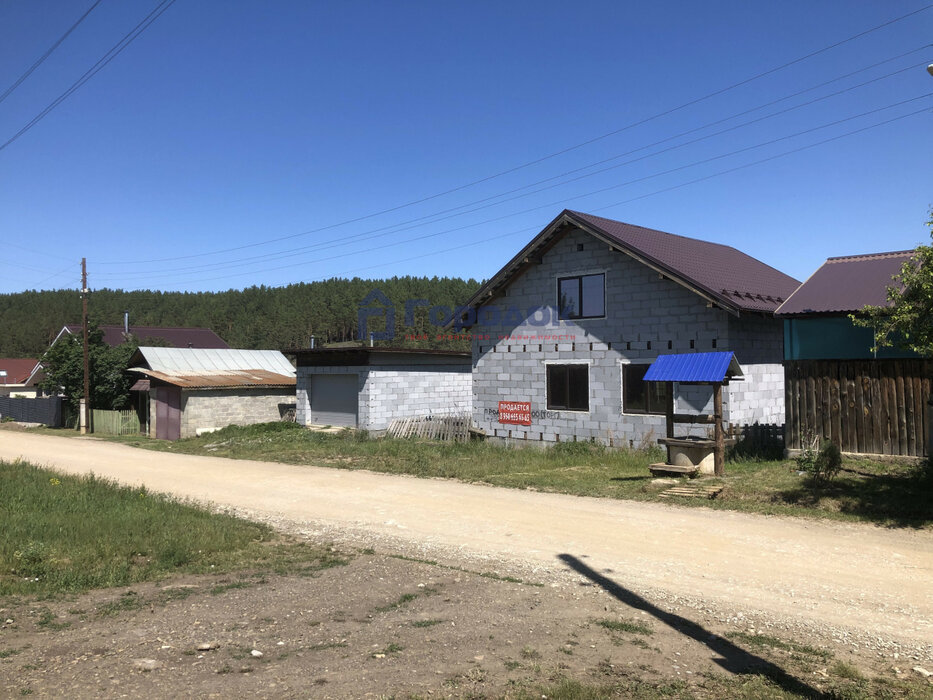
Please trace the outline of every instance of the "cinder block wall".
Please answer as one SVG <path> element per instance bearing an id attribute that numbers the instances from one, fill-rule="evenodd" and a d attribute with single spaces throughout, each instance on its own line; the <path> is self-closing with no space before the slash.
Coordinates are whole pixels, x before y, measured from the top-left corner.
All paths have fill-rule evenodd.
<path id="1" fill-rule="evenodd" d="M 294 388 L 257 388 L 252 389 L 188 391 L 182 391 L 181 438 L 193 437 L 198 429 L 209 428 L 219 429 L 231 425 L 247 425 L 280 420 L 282 415 L 282 405 L 294 406 L 295 402 Z"/>
<path id="2" fill-rule="evenodd" d="M 538 263 L 513 280 L 505 295 L 490 302 L 501 309 L 513 307 L 521 311 L 513 323 L 511 317 L 491 324 L 481 316 L 473 331 L 473 422 L 493 437 L 550 442 L 594 439 L 607 444 L 633 446 L 652 443 L 666 431 L 664 415 L 627 414 L 622 403 L 622 364 L 651 362 L 660 354 L 733 350 L 732 341 L 746 333 L 745 319 L 736 319 L 722 309 L 710 308 L 700 296 L 622 253 L 608 251 L 608 246 L 580 230 L 563 236 Z M 739 395 L 724 391 L 724 411 L 729 421 L 732 397 L 757 406 L 737 408 L 735 419 L 743 420 L 757 410 L 758 391 L 769 401 L 778 401 L 783 416 L 783 373 L 780 397 L 773 393 L 776 384 L 755 388 L 756 379 L 770 376 L 772 367 L 780 368 L 782 330 L 780 321 L 750 316 L 749 338 L 738 343 L 737 357 L 750 376 Z M 556 320 L 557 277 L 605 272 L 606 276 L 606 319 Z M 590 368 L 590 411 L 546 411 L 546 364 L 550 362 L 587 362 Z M 498 401 L 531 401 L 532 426 L 500 425 L 497 415 Z M 692 411 L 706 400 L 693 387 L 682 387 L 677 410 Z M 534 325 L 532 319 L 541 319 L 542 313 L 528 314 L 535 307 L 546 307 L 550 320 L 546 325 Z M 761 415 L 777 416 L 776 406 Z M 751 362 L 742 357 L 742 351 L 749 351 Z M 758 370 L 757 363 L 764 363 L 767 369 Z"/>
<path id="3" fill-rule="evenodd" d="M 366 422 L 362 425 L 371 430 L 385 430 L 394 418 L 409 416 L 445 415 L 458 413 L 469 414 L 472 409 L 472 383 L 470 367 L 458 365 L 432 367 L 430 371 L 413 369 L 405 367 L 372 367 L 364 384 L 363 400 L 366 404 Z"/>
<path id="4" fill-rule="evenodd" d="M 385 430 L 394 418 L 437 414 L 470 413 L 472 409 L 472 378 L 470 366 L 460 365 L 433 365 L 422 367 L 415 365 L 388 365 L 299 367 L 297 371 L 297 421 L 304 425 L 310 424 L 311 376 L 317 374 L 356 374 L 359 378 L 359 396 L 358 423 L 360 428 L 370 430 Z"/>

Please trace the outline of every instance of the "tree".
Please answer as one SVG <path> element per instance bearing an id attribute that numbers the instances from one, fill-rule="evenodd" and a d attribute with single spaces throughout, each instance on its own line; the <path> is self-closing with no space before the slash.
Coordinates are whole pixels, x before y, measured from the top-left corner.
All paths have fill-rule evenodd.
<path id="1" fill-rule="evenodd" d="M 933 356 L 933 245 L 919 245 L 914 256 L 902 265 L 900 272 L 892 277 L 893 284 L 887 287 L 888 306 L 865 306 L 858 315 L 849 315 L 855 325 L 872 328 L 876 347 L 896 345 L 926 357 Z M 933 209 L 927 225 L 933 227 Z"/>
<path id="2" fill-rule="evenodd" d="M 126 373 L 130 357 L 138 345 L 134 340 L 112 348 L 103 342 L 103 334 L 96 325 L 89 328 L 89 354 L 90 404 L 93 409 L 118 410 L 128 407 L 130 400 L 130 389 L 136 378 Z M 65 334 L 47 350 L 41 360 L 46 374 L 40 385 L 42 389 L 51 392 L 63 391 L 69 402 L 76 411 L 84 394 L 83 339 L 80 335 Z"/>

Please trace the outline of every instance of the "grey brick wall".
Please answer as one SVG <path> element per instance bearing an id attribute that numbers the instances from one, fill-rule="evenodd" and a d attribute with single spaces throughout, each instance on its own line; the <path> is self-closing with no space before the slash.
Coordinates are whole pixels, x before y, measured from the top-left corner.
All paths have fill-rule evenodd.
<path id="1" fill-rule="evenodd" d="M 198 429 L 218 429 L 231 425 L 247 425 L 281 420 L 283 406 L 295 406 L 295 390 L 287 388 L 277 389 L 251 389 L 188 391 L 182 391 L 181 438 L 195 436 Z"/>
<path id="2" fill-rule="evenodd" d="M 299 367 L 297 371 L 297 420 L 300 424 L 309 425 L 311 376 L 317 374 L 356 374 L 359 378 L 359 402 L 358 419 L 359 427 L 368 430 L 385 430 L 394 418 L 410 416 L 425 416 L 435 414 L 470 413 L 472 409 L 472 387 L 470 367 L 462 365 L 431 365 L 430 368 L 406 365 L 381 365 L 377 366 L 339 366 Z"/>
<path id="3" fill-rule="evenodd" d="M 610 252 L 607 246 L 580 230 L 563 236 L 545 255 L 541 263 L 526 270 L 507 287 L 505 295 L 492 300 L 492 306 L 518 308 L 522 313 L 492 323 L 482 317 L 473 331 L 473 422 L 492 436 L 549 442 L 593 439 L 612 445 L 639 446 L 665 434 L 664 416 L 628 414 L 622 404 L 622 363 L 654 361 L 658 354 L 734 350 L 749 378 L 742 384 L 733 384 L 724 393 L 724 411 L 728 419 L 746 421 L 751 417 L 772 418 L 783 415 L 783 373 L 780 377 L 780 397 L 775 392 L 782 354 L 782 329 L 780 321 L 750 315 L 737 319 L 719 308 L 708 308 L 705 299 L 621 252 Z M 559 320 L 556 315 L 557 277 L 603 272 L 606 276 L 606 318 L 597 319 Z M 590 368 L 589 411 L 546 411 L 546 365 L 551 362 L 586 362 Z M 531 427 L 500 424 L 496 413 L 499 401 L 531 401 L 533 414 Z M 688 412 L 711 409 L 711 391 L 681 386 L 676 409 Z M 761 408 L 759 398 L 770 405 Z M 546 310 L 528 313 L 539 306 Z M 548 323 L 539 323 L 546 314 Z"/>

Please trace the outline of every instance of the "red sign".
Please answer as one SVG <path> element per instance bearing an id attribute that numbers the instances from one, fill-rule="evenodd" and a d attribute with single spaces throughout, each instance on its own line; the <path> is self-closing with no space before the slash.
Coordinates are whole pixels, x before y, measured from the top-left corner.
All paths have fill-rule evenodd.
<path id="1" fill-rule="evenodd" d="M 499 423 L 531 426 L 531 402 L 520 402 L 500 401 L 498 411 Z"/>

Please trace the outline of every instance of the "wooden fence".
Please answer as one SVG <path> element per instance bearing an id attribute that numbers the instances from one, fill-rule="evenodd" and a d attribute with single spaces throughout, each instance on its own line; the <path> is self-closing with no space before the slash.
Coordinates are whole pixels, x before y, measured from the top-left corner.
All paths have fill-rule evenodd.
<path id="1" fill-rule="evenodd" d="M 137 413 L 134 409 L 116 411 L 92 409 L 91 418 L 92 432 L 96 433 L 118 435 L 126 435 L 139 434 L 141 431 L 139 419 Z"/>
<path id="2" fill-rule="evenodd" d="M 933 373 L 933 361 L 916 359 L 886 359 L 882 360 L 822 360 L 790 361 L 785 363 L 786 446 L 790 449 L 802 449 L 808 436 L 831 439 L 844 452 L 912 456 L 924 456 L 927 452 L 928 401 L 931 395 L 931 377 Z"/>

